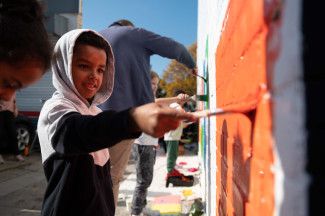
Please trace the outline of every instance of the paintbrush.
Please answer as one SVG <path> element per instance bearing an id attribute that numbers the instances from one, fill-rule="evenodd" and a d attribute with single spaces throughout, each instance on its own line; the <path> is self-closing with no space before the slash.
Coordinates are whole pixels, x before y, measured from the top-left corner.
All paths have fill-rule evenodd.
<path id="1" fill-rule="evenodd" d="M 234 104 L 229 105 L 222 108 L 218 108 L 210 110 L 204 110 L 193 112 L 192 114 L 198 118 L 203 118 L 220 115 L 230 113 L 239 113 L 243 114 L 247 113 L 256 109 L 258 104 L 261 100 L 267 100 L 271 98 L 270 94 L 266 89 L 266 85 L 261 83 L 256 93 L 252 95 L 250 95 L 246 98 Z M 194 96 L 192 96 L 193 98 L 194 100 Z"/>

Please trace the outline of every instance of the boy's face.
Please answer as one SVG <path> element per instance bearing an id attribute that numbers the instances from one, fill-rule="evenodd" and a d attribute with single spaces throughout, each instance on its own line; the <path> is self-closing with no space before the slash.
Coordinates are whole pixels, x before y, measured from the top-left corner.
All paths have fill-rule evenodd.
<path id="1" fill-rule="evenodd" d="M 106 69 L 106 52 L 102 49 L 87 45 L 82 44 L 75 47 L 73 55 L 72 64 L 72 75 L 74 84 L 80 95 L 89 101 L 92 99 L 100 88 L 102 83 L 104 73 Z"/>
<path id="2" fill-rule="evenodd" d="M 159 78 L 155 77 L 151 79 L 151 86 L 154 94 L 156 94 L 157 90 L 158 90 Z"/>
<path id="3" fill-rule="evenodd" d="M 27 60 L 21 64 L 15 65 L 14 66 L 5 62 L 0 62 L 0 100 L 10 100 L 16 91 L 22 88 L 24 88 L 35 82 L 40 79 L 44 72 L 44 68 L 41 62 L 34 60 Z"/>

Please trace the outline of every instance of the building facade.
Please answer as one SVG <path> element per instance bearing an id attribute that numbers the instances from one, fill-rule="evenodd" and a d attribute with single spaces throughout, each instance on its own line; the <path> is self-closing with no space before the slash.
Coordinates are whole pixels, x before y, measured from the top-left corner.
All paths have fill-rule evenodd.
<path id="1" fill-rule="evenodd" d="M 67 1 L 63 0 L 42 0 L 41 3 L 44 9 L 45 20 L 45 24 L 48 34 L 53 46 L 54 46 L 59 38 L 65 33 L 73 29 L 82 28 L 82 0 L 71 0 Z M 20 113 L 28 116 L 32 116 L 37 117 L 45 101 L 51 97 L 55 90 L 52 83 L 52 75 L 49 69 L 45 74 L 40 81 L 29 87 L 17 92 L 17 105 Z"/>

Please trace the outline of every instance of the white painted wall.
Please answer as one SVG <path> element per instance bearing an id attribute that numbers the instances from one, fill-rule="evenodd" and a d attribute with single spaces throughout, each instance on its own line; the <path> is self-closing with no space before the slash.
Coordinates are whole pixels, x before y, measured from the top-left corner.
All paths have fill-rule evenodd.
<path id="1" fill-rule="evenodd" d="M 215 82 L 217 74 L 216 67 L 215 58 L 217 46 L 222 32 L 222 24 L 225 18 L 229 0 L 208 0 L 206 1 L 199 1 L 198 6 L 198 42 L 197 59 L 198 71 L 201 77 L 206 66 L 209 72 L 209 104 L 211 110 L 217 107 L 217 100 L 215 90 L 216 83 Z M 208 133 L 207 151 L 206 160 L 201 162 L 208 168 L 205 170 L 202 183 L 205 187 L 206 215 L 217 215 L 216 198 L 216 175 L 217 171 L 216 162 L 216 153 L 217 149 L 216 142 L 216 118 L 210 118 L 207 123 L 209 125 L 207 133 Z M 208 56 L 206 56 L 206 41 L 208 38 Z M 198 94 L 203 87 L 200 85 L 198 87 Z M 204 120 L 200 120 L 200 125 L 202 125 Z"/>

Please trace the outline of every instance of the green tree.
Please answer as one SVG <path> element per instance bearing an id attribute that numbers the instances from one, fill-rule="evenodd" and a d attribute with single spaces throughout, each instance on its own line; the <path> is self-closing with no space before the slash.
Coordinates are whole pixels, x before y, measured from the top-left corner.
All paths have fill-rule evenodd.
<path id="1" fill-rule="evenodd" d="M 192 95 L 196 94 L 196 77 L 191 74 L 191 69 L 188 68 L 184 65 L 180 63 L 175 60 L 172 60 L 165 71 L 163 73 L 162 79 L 160 82 L 160 88 L 166 92 L 166 97 L 170 97 L 173 96 L 174 92 L 177 90 L 182 90 L 186 92 L 187 94 Z M 197 46 L 196 42 L 191 45 L 190 45 L 188 49 L 192 56 L 195 61 L 196 61 L 196 52 Z"/>

